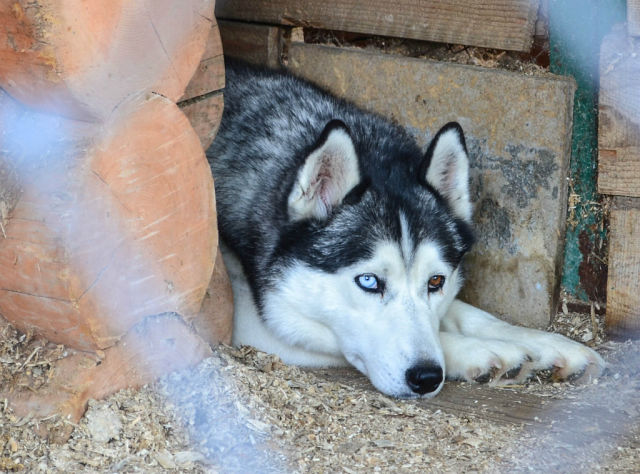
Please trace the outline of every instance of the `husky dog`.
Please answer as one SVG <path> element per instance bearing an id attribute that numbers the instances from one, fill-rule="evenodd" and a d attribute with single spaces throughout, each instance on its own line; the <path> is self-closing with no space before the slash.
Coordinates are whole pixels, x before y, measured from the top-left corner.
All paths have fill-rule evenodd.
<path id="1" fill-rule="evenodd" d="M 398 397 L 433 396 L 441 390 L 445 378 L 501 384 L 518 383 L 540 369 L 554 369 L 560 378 L 597 376 L 605 363 L 596 352 L 563 336 L 510 325 L 455 298 L 463 282 L 461 262 L 473 241 L 467 148 L 460 124 L 448 123 L 434 136 L 425 154 L 404 129 L 293 76 L 228 62 L 224 113 L 217 137 L 207 153 L 215 177 L 219 229 L 224 246 L 223 253 L 232 281 L 235 300 L 234 344 L 248 344 L 278 355 L 284 362 L 304 366 L 334 366 L 351 364 L 364 373 L 381 392 Z"/>

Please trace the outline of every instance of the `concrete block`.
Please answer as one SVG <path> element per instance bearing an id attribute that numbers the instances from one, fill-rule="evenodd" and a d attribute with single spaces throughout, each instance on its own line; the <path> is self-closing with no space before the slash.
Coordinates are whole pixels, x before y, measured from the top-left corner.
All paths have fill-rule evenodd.
<path id="1" fill-rule="evenodd" d="M 402 57 L 368 51 L 293 43 L 289 49 L 289 66 L 292 71 L 368 109 L 392 118 L 413 132 L 424 147 L 440 126 L 451 120 L 459 121 L 465 130 L 471 161 L 471 185 L 478 242 L 467 260 L 467 282 L 461 296 L 464 300 L 513 322 L 534 327 L 545 327 L 557 308 L 567 202 L 567 173 L 569 164 L 574 84 L 572 79 L 550 75 L 530 76 L 506 71 Z"/>

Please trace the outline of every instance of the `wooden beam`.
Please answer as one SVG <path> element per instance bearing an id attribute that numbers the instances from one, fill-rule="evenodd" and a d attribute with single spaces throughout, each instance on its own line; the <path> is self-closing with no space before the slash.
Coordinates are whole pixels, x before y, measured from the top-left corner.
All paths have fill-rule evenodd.
<path id="1" fill-rule="evenodd" d="M 606 194 L 640 197 L 640 83 L 637 79 L 640 75 L 640 39 L 627 37 L 626 29 L 621 25 L 604 38 L 601 48 L 600 59 L 599 127 L 598 134 L 599 161 L 598 192 Z"/>
<path id="2" fill-rule="evenodd" d="M 630 38 L 624 25 L 618 25 L 603 41 L 600 53 L 600 81 L 598 146 L 599 150 L 598 179 L 598 192 L 626 197 L 616 197 L 611 210 L 609 232 L 610 237 L 608 270 L 606 326 L 610 336 L 622 338 L 640 335 L 640 198 L 640 153 L 640 84 L 637 79 L 640 75 L 640 39 Z"/>
<path id="3" fill-rule="evenodd" d="M 235 21 L 220 21 L 219 26 L 225 55 L 238 58 L 253 64 L 274 68 L 280 68 L 280 59 L 283 52 L 285 28 L 276 26 L 247 23 Z"/>
<path id="4" fill-rule="evenodd" d="M 411 0 L 400 0 L 393 2 L 378 0 L 220 0 L 216 2 L 216 18 L 285 25 L 302 26 L 359 33 L 461 44 L 509 50 L 528 51 L 532 44 L 538 8 L 538 0 L 484 0 L 480 1 L 464 0 L 433 0 L 418 2 Z"/>
<path id="5" fill-rule="evenodd" d="M 628 198 L 615 198 L 610 218 L 610 242 L 607 299 L 607 309 L 605 321 L 607 330 L 611 336 L 624 339 L 640 335 L 640 199 Z"/>
<path id="6" fill-rule="evenodd" d="M 640 0 L 627 0 L 627 26 L 629 35 L 634 36 L 640 36 Z"/>

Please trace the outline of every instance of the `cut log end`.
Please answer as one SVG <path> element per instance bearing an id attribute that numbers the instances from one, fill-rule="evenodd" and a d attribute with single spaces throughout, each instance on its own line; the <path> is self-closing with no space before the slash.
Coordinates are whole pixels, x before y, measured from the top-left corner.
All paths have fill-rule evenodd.
<path id="1" fill-rule="evenodd" d="M 127 96 L 146 91 L 155 91 L 175 101 L 182 96 L 199 63 L 205 48 L 213 18 L 214 0 L 187 0 L 180 2 L 164 0 L 130 2 L 121 0 L 67 0 L 63 2 L 51 0 L 41 0 L 30 3 L 22 0 L 17 2 L 4 2 L 0 9 L 0 28 L 10 33 L 0 38 L 0 86 L 17 99 L 35 109 L 82 120 L 102 120 Z"/>
<path id="2" fill-rule="evenodd" d="M 105 133 L 95 135 L 89 147 L 80 141 L 72 154 L 55 154 L 47 166 L 25 177 L 22 195 L 5 227 L 7 238 L 0 239 L 0 313 L 21 329 L 33 328 L 52 340 L 83 350 L 104 349 L 115 343 L 128 329 L 148 315 L 173 311 L 185 315 L 198 313 L 212 273 L 217 241 L 212 176 L 199 140 L 183 113 L 170 101 L 158 95 L 134 98 L 121 106 L 104 128 Z"/>

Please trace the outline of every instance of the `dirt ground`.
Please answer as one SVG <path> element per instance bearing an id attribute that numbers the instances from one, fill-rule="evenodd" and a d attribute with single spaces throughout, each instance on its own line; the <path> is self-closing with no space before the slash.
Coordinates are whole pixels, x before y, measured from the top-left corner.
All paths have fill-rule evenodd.
<path id="1" fill-rule="evenodd" d="M 391 399 L 375 391 L 366 379 L 353 370 L 303 370 L 282 364 L 277 358 L 248 348 L 236 349 L 222 347 L 193 369 L 171 374 L 138 391 L 124 390 L 102 401 L 90 401 L 87 412 L 77 425 L 57 417 L 42 419 L 15 416 L 6 401 L 0 400 L 0 471 L 51 472 L 188 472 L 509 472 L 520 471 L 571 472 L 637 472 L 640 461 L 640 343 L 602 341 L 600 322 L 587 315 L 561 313 L 554 325 L 555 329 L 595 346 L 610 364 L 604 375 L 589 385 L 576 386 L 536 377 L 525 385 L 511 388 L 494 388 L 473 384 L 451 383 L 432 401 Z M 0 336 L 0 383 L 27 386 L 36 391 L 46 382 L 55 360 L 65 356 L 65 348 L 38 341 L 7 326 Z M 71 436 L 63 443 L 54 442 L 71 429 Z"/>

